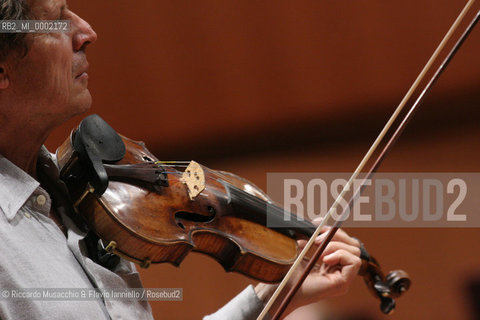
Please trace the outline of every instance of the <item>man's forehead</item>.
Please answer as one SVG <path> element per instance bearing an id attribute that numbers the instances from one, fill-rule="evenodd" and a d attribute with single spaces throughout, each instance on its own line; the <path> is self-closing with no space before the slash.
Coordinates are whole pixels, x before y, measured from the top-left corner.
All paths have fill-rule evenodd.
<path id="1" fill-rule="evenodd" d="M 44 19 L 51 18 L 51 14 L 58 14 L 63 7 L 64 9 L 67 5 L 66 0 L 30 0 L 29 2 L 31 11 L 34 16 L 39 19 Z"/>

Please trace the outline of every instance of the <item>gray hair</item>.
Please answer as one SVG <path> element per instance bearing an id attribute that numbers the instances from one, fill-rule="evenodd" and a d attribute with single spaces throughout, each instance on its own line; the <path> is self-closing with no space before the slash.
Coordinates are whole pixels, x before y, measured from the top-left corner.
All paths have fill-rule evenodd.
<path id="1" fill-rule="evenodd" d="M 17 51 L 22 55 L 26 55 L 28 51 L 28 47 L 25 35 L 25 33 L 0 33 L 0 62 L 3 62 L 12 52 Z M 0 20 L 28 20 L 30 11 L 28 0 L 0 0 Z"/>

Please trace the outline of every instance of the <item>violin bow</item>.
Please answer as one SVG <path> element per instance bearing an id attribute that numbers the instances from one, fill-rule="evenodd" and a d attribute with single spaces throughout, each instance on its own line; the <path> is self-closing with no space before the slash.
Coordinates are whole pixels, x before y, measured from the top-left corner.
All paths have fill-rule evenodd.
<path id="1" fill-rule="evenodd" d="M 301 274 L 299 278 L 290 288 L 288 292 L 271 318 L 273 320 L 278 320 L 282 315 L 298 290 L 308 275 L 347 216 L 355 201 L 365 187 L 365 181 L 372 177 L 407 125 L 433 85 L 438 79 L 473 29 L 480 18 L 480 9 L 458 39 L 419 95 L 375 160 L 374 164 L 370 167 L 360 185 L 353 194 L 348 203 L 344 208 L 340 217 L 329 230 L 325 238 L 318 247 Z M 322 228 L 337 209 L 339 204 L 360 174 L 391 128 L 408 102 L 451 38 L 470 10 L 476 0 L 469 0 L 452 25 L 394 112 L 360 163 L 318 227 L 300 253 L 290 269 L 271 297 L 256 320 L 264 319 L 292 277 L 299 268 L 306 255 L 321 232 Z"/>

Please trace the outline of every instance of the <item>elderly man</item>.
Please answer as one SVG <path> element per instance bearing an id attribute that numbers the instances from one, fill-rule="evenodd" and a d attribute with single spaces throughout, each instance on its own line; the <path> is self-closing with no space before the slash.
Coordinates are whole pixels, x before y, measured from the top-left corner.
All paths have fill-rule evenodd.
<path id="1" fill-rule="evenodd" d="M 62 195 L 62 187 L 57 180 L 58 172 L 51 156 L 42 145 L 48 136 L 51 130 L 73 116 L 88 110 L 91 104 L 91 96 L 88 89 L 88 64 L 85 51 L 88 46 L 96 41 L 97 35 L 88 24 L 68 8 L 65 0 L 0 0 L 0 20 L 70 20 L 72 30 L 62 33 L 0 34 L 0 236 L 2 247 L 0 254 L 0 288 L 132 288 L 141 287 L 141 282 L 133 264 L 123 260 L 109 268 L 99 264 L 88 247 L 86 239 L 87 233 L 76 225 L 70 213 L 70 205 Z M 82 301 L 44 301 L 33 299 L 14 300 L 5 298 L 0 300 L 0 319 L 152 319 L 151 309 L 147 302 L 101 299 Z M 357 273 L 360 265 L 358 242 L 341 231 L 329 246 L 326 253 L 322 258 L 324 264 L 337 266 L 310 275 L 297 298 L 293 302 L 292 309 L 319 299 L 344 293 Z M 259 283 L 254 289 L 251 285 L 215 314 L 209 315 L 208 319 L 249 319 L 257 316 L 266 300 L 271 296 L 274 286 Z"/>

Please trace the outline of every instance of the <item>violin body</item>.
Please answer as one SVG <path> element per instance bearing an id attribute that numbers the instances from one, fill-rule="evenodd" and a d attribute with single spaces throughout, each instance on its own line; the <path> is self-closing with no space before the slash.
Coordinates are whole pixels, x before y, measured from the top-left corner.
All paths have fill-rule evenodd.
<path id="1" fill-rule="evenodd" d="M 105 243 L 110 243 L 108 249 L 145 267 L 152 263 L 168 262 L 178 266 L 190 251 L 200 252 L 209 255 L 215 259 L 228 271 L 235 271 L 264 282 L 277 282 L 281 280 L 297 256 L 297 247 L 295 239 L 248 220 L 230 207 L 225 182 L 244 189 L 248 183 L 248 189 L 252 190 L 257 187 L 234 175 L 205 169 L 205 189 L 192 200 L 189 195 L 188 187 L 181 179 L 183 173 L 173 166 L 162 167 L 157 158 L 146 149 L 143 143 L 122 137 L 126 150 L 125 157 L 112 165 L 132 165 L 148 167 L 163 173 L 169 186 L 156 186 L 152 188 L 145 183 L 133 183 L 125 181 L 109 181 L 108 186 L 100 197 L 93 192 L 83 193 L 88 186 L 88 182 L 74 177 L 75 183 L 67 183 L 77 211 L 85 222 Z M 82 161 L 72 148 L 73 134 L 57 151 L 57 157 L 62 177 L 68 177 L 71 169 Z"/>

